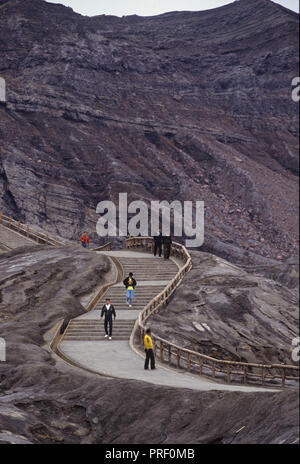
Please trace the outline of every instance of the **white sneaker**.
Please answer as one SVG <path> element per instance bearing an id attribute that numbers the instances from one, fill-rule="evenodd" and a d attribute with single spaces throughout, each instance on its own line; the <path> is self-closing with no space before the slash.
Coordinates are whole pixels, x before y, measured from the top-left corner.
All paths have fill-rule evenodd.
<path id="1" fill-rule="evenodd" d="M 111 338 L 113 337 L 109 337 L 109 340 L 113 339 Z"/>
<path id="2" fill-rule="evenodd" d="M 105 338 L 109 337 L 108 336 L 107 333 L 104 337 Z"/>
<path id="3" fill-rule="evenodd" d="M 129 305 L 129 307 L 132 307 L 132 305 Z"/>

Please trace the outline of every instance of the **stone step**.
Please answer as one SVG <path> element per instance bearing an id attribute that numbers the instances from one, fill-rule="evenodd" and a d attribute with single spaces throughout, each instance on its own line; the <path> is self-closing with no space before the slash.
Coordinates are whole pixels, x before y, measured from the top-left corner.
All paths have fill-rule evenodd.
<path id="1" fill-rule="evenodd" d="M 129 258 L 119 257 L 118 259 L 121 263 L 124 266 L 135 265 L 133 266 L 150 265 L 148 266 L 154 265 L 158 265 L 163 262 L 165 266 L 176 266 L 174 262 L 171 260 L 166 260 L 162 257 L 156 256 L 157 257 L 141 259 L 142 258 Z"/>
<path id="2" fill-rule="evenodd" d="M 115 306 L 116 312 L 116 313 L 119 311 L 127 311 L 142 310 L 151 300 L 148 301 L 144 303 L 139 303 L 135 302 L 130 306 L 125 303 L 116 303 L 113 299 L 112 301 Z M 102 305 L 99 306 L 94 309 L 101 311 Z M 118 320 L 118 316 L 117 314 L 117 318 Z"/>
<path id="3" fill-rule="evenodd" d="M 116 303 L 123 304 L 127 304 L 126 295 L 127 294 L 120 295 L 108 294 L 101 300 L 97 303 L 98 307 L 100 304 L 102 308 L 105 305 L 106 299 L 110 299 L 112 304 Z M 144 296 L 142 297 L 134 295 L 133 301 L 141 303 L 146 302 L 147 302 L 151 300 L 157 295 L 162 292 L 157 293 Z"/>
<path id="4" fill-rule="evenodd" d="M 137 263 L 133 263 L 135 262 L 129 263 L 121 262 L 123 268 L 126 269 L 132 268 L 137 269 L 147 268 L 150 269 L 154 268 L 158 268 L 162 270 L 162 266 L 163 264 L 163 269 L 168 270 L 172 269 L 177 269 L 177 267 L 173 262 L 162 259 L 163 260 L 156 260 L 153 262 Z"/>
<path id="5" fill-rule="evenodd" d="M 169 262 L 166 260 L 156 260 L 155 262 L 141 263 L 121 263 L 122 267 L 125 269 L 131 269 L 129 268 L 136 269 L 148 268 L 151 269 L 155 268 L 163 270 L 162 269 L 162 265 L 164 270 L 177 269 L 177 267 L 173 262 Z"/>
<path id="6" fill-rule="evenodd" d="M 71 324 L 68 326 L 69 330 L 97 330 L 102 329 L 103 325 L 104 327 L 104 323 L 102 320 L 101 323 L 92 324 L 88 324 L 84 325 L 78 324 L 73 325 Z M 119 324 L 115 321 L 113 321 L 113 325 L 119 330 L 126 330 L 131 329 L 134 325 L 134 321 L 130 324 Z"/>
<path id="7" fill-rule="evenodd" d="M 155 296 L 162 292 L 164 290 L 160 290 L 156 292 L 147 293 L 141 294 L 136 290 L 134 294 L 134 297 L 137 299 L 143 300 L 154 297 Z M 104 300 L 108 297 L 112 297 L 120 300 L 126 298 L 126 291 L 121 292 L 123 293 L 108 292 L 104 295 L 103 296 L 100 301 L 106 301 Z"/>
<path id="8" fill-rule="evenodd" d="M 123 310 L 130 310 L 134 309 L 143 308 L 153 299 L 151 298 L 150 298 L 144 302 L 142 302 L 134 301 L 132 307 L 129 307 L 125 301 L 122 301 L 118 302 L 114 299 L 112 297 L 111 302 L 114 306 L 116 310 L 116 311 Z M 97 305 L 95 309 L 101 312 L 103 305 L 105 302 Z"/>
<path id="9" fill-rule="evenodd" d="M 128 305 L 126 305 L 120 306 L 122 305 L 116 306 L 117 315 L 117 319 L 118 318 L 118 314 L 119 312 L 128 311 L 140 311 L 145 308 L 146 304 L 144 305 L 133 304 L 130 308 Z M 98 310 L 102 309 L 98 307 L 97 310 Z"/>
<path id="10" fill-rule="evenodd" d="M 150 285 L 141 285 L 137 284 L 137 286 L 135 288 L 136 291 L 143 292 L 153 292 L 158 291 L 161 289 L 165 288 L 166 284 L 162 283 L 164 284 Z M 120 284 L 120 285 L 112 287 L 110 287 L 108 291 L 120 292 L 124 292 L 126 291 L 126 287 L 122 284 Z"/>
<path id="11" fill-rule="evenodd" d="M 79 325 L 70 325 L 68 326 L 68 330 L 102 330 L 102 329 L 104 326 L 104 324 L 102 320 L 102 324 L 87 325 L 83 326 Z M 134 322 L 130 325 L 117 325 L 117 324 L 113 322 L 113 326 L 118 330 L 130 330 L 134 326 Z"/>
<path id="12" fill-rule="evenodd" d="M 135 289 L 135 295 L 141 297 L 147 297 L 151 295 L 159 293 L 164 290 L 165 287 L 161 287 L 155 290 L 150 289 L 148 290 L 141 289 L 137 287 Z M 121 297 L 122 296 L 126 295 L 126 289 L 124 288 L 116 289 L 118 288 L 110 288 L 103 296 L 104 299 L 107 295 L 112 295 Z"/>
<path id="13" fill-rule="evenodd" d="M 156 266 L 150 266 L 148 265 L 144 267 L 132 266 L 126 266 L 122 265 L 123 269 L 127 275 L 131 272 L 135 275 L 136 274 L 140 272 L 145 274 L 148 270 L 149 273 L 158 271 L 162 274 L 167 273 L 173 273 L 178 271 L 178 269 L 175 265 L 173 266 L 164 266 L 160 265 Z"/>
<path id="14" fill-rule="evenodd" d="M 103 326 L 104 322 L 99 320 L 100 321 L 95 320 L 88 323 L 76 322 L 76 324 L 73 320 L 72 323 L 70 323 L 68 327 L 71 328 L 77 328 L 84 327 L 82 328 L 91 327 Z M 131 327 L 134 325 L 135 321 L 128 321 L 130 322 L 124 321 L 125 322 L 118 320 L 114 321 L 113 322 L 114 326 L 122 328 Z"/>
<path id="15" fill-rule="evenodd" d="M 92 338 L 90 339 L 97 338 L 104 338 L 105 333 L 103 329 L 103 332 L 95 333 L 84 333 L 80 334 L 74 333 L 69 333 L 63 338 L 66 339 L 66 337 L 86 338 Z M 114 336 L 119 338 L 121 337 L 127 340 L 129 340 L 131 333 L 132 332 L 120 333 L 119 333 L 114 330 L 113 329 L 113 334 Z"/>
<path id="16" fill-rule="evenodd" d="M 144 302 L 140 302 L 134 301 L 131 307 L 128 306 L 126 302 L 122 301 L 123 302 L 118 302 L 113 299 L 110 301 L 113 303 L 116 310 L 116 311 L 125 310 L 129 310 L 143 308 L 152 300 L 150 299 Z M 101 304 L 95 308 L 96 310 L 101 311 L 102 309 L 102 304 Z"/>
<path id="17" fill-rule="evenodd" d="M 124 296 L 121 298 L 111 295 L 110 297 L 112 305 L 113 304 L 122 304 L 127 305 L 127 302 L 125 297 Z M 137 304 L 139 304 L 146 303 L 152 299 L 157 295 L 155 294 L 156 295 L 151 295 L 148 297 L 141 299 L 143 298 L 134 297 L 133 301 Z M 98 306 L 101 305 L 101 306 L 105 305 L 105 301 L 107 301 L 104 299 L 97 304 Z"/>
<path id="18" fill-rule="evenodd" d="M 104 305 L 107 298 L 114 299 L 114 301 L 123 302 L 127 303 L 126 302 L 126 295 L 125 293 L 121 295 L 111 293 L 106 295 L 100 300 L 99 304 L 101 301 Z M 144 301 L 148 301 L 148 300 L 153 298 L 161 292 L 157 292 L 159 293 L 155 293 L 146 295 L 139 295 L 135 294 L 134 296 L 134 300 L 143 302 Z"/>
<path id="19" fill-rule="evenodd" d="M 95 337 L 85 336 L 79 337 L 81 336 L 70 336 L 66 335 L 64 338 L 64 341 L 102 341 L 106 340 L 104 337 L 104 335 Z M 123 336 L 114 336 L 113 334 L 112 338 L 116 341 L 122 340 L 129 341 L 129 338 L 131 337 Z"/>
<path id="20" fill-rule="evenodd" d="M 163 291 L 165 287 L 163 287 L 155 291 L 150 291 L 152 290 L 146 291 L 140 291 L 142 290 L 136 288 L 135 291 L 135 296 L 141 298 L 148 298 L 148 296 L 155 295 Z M 109 295 L 113 296 L 112 295 L 116 297 L 116 296 L 120 298 L 126 296 L 126 289 L 121 289 L 121 291 L 111 289 L 105 293 L 102 298 L 104 299 Z"/>
<path id="21" fill-rule="evenodd" d="M 144 269 L 140 268 L 135 268 L 135 271 L 132 270 L 130 271 L 130 268 L 125 268 L 123 267 L 124 272 L 125 270 L 125 275 L 124 279 L 129 273 L 129 272 L 133 272 L 135 278 L 137 278 L 140 274 L 147 275 L 149 280 L 149 276 L 154 275 L 157 273 L 161 275 L 172 274 L 170 275 L 176 274 L 177 269 L 169 269 L 163 268 L 163 270 L 161 266 L 160 267 L 154 268 L 148 267 Z"/>
<path id="22" fill-rule="evenodd" d="M 145 274 L 149 276 L 149 275 L 154 274 L 158 272 L 161 275 L 169 274 L 173 274 L 177 272 L 179 270 L 176 268 L 165 268 L 161 266 L 153 268 L 148 266 L 144 268 L 134 268 L 134 270 L 129 267 L 127 268 L 123 266 L 123 269 L 125 273 L 125 278 L 130 273 L 128 272 L 133 272 L 134 276 L 134 277 L 138 277 L 139 274 Z"/>

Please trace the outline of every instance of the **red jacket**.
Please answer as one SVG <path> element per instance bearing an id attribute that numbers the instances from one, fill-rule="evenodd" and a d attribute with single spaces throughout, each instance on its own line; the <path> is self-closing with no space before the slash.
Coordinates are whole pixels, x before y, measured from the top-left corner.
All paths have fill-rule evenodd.
<path id="1" fill-rule="evenodd" d="M 80 239 L 80 241 L 84 243 L 89 244 L 89 237 L 86 235 L 82 235 Z"/>

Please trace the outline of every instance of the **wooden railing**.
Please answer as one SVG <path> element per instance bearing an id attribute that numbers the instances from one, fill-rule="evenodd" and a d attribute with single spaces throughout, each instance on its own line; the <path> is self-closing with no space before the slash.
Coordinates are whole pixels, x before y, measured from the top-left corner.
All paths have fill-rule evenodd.
<path id="1" fill-rule="evenodd" d="M 108 251 L 112 250 L 112 242 L 109 242 L 105 244 L 92 249 L 92 251 Z"/>
<path id="2" fill-rule="evenodd" d="M 207 376 L 219 381 L 230 383 L 232 382 L 245 384 L 258 384 L 272 386 L 277 386 L 279 382 L 283 388 L 287 383 L 293 383 L 299 380 L 299 367 L 294 365 L 278 364 L 259 364 L 219 359 L 196 352 L 176 345 L 152 333 L 152 337 L 154 344 L 154 350 L 156 355 L 160 361 L 192 373 L 196 373 Z M 163 291 L 151 300 L 140 313 L 139 318 L 134 330 L 133 339 L 137 337 L 142 345 L 146 329 L 146 324 L 151 316 L 157 313 L 167 305 L 172 295 L 184 276 L 192 267 L 192 260 L 190 255 L 184 246 L 177 243 L 172 243 L 171 254 L 181 258 L 184 264 Z M 153 239 L 150 237 L 131 237 L 126 240 L 126 249 L 137 248 L 141 251 L 149 252 L 153 252 Z"/>
<path id="3" fill-rule="evenodd" d="M 36 242 L 54 246 L 60 246 L 64 245 L 64 243 L 48 234 L 46 234 L 33 230 L 30 226 L 22 224 L 21 222 L 15 220 L 11 217 L 9 217 L 0 212 L 0 223 L 7 227 Z"/>

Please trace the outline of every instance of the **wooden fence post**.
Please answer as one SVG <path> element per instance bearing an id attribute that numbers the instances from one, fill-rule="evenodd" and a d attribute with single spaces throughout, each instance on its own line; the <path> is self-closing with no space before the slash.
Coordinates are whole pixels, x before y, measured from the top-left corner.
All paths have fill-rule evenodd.
<path id="1" fill-rule="evenodd" d="M 177 348 L 177 368 L 180 368 L 180 349 Z"/>
<path id="2" fill-rule="evenodd" d="M 190 372 L 191 366 L 191 356 L 189 352 L 187 355 L 187 368 L 188 372 Z"/>
<path id="3" fill-rule="evenodd" d="M 203 367 L 203 357 L 202 359 L 200 356 L 199 361 L 200 375 L 202 375 Z"/>
<path id="4" fill-rule="evenodd" d="M 247 384 L 247 366 L 244 366 L 244 384 Z"/>
<path id="5" fill-rule="evenodd" d="M 286 369 L 282 368 L 282 388 L 286 387 L 285 386 L 285 376 L 286 378 L 285 374 L 285 370 Z"/>
<path id="6" fill-rule="evenodd" d="M 214 379 L 215 377 L 215 363 L 216 362 L 212 361 L 212 375 Z"/>
<path id="7" fill-rule="evenodd" d="M 142 344 L 143 338 L 142 333 L 142 329 L 139 325 L 139 336 L 140 344 Z"/>
<path id="8" fill-rule="evenodd" d="M 163 343 L 164 342 L 160 341 L 160 361 L 163 362 Z"/>
<path id="9" fill-rule="evenodd" d="M 230 383 L 231 379 L 231 365 L 229 364 L 227 364 L 227 383 Z"/>
<path id="10" fill-rule="evenodd" d="M 262 368 L 261 377 L 262 381 L 262 385 L 264 385 L 265 375 L 265 370 L 263 366 Z"/>

